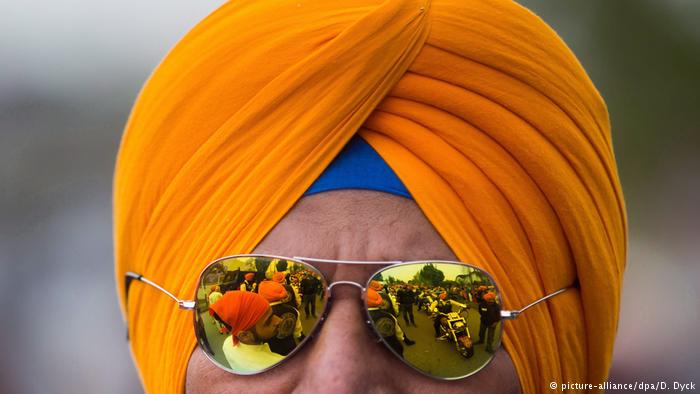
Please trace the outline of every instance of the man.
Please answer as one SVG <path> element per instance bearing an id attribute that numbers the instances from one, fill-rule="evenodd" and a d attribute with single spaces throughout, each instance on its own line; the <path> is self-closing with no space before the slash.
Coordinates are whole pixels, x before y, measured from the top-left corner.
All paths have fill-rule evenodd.
<path id="1" fill-rule="evenodd" d="M 255 281 L 254 283 L 255 274 L 253 273 L 246 273 L 244 276 L 244 280 L 241 284 L 239 290 L 242 291 L 255 292 L 257 287 L 257 283 Z"/>
<path id="2" fill-rule="evenodd" d="M 116 274 L 121 284 L 126 271 L 140 272 L 177 294 L 190 294 L 204 265 L 228 254 L 253 253 L 367 261 L 456 260 L 482 267 L 492 274 L 509 307 L 518 308 L 561 287 L 580 286 L 534 307 L 513 324 L 504 324 L 503 344 L 489 365 L 470 378 L 449 382 L 437 381 L 406 367 L 368 335 L 357 288 L 341 284 L 332 289 L 332 308 L 316 338 L 272 372 L 241 378 L 216 368 L 195 345 L 191 316 L 183 316 L 161 294 L 138 287 L 120 300 L 130 332 L 130 348 L 148 393 L 205 392 L 366 392 L 547 392 L 551 381 L 604 382 L 611 364 L 626 251 L 626 219 L 605 103 L 571 51 L 540 18 L 513 2 L 466 0 L 308 0 L 229 1 L 194 28 L 159 65 L 138 97 L 121 143 L 114 184 Z M 385 162 L 381 172 L 395 175 L 383 186 L 347 185 L 307 195 L 348 145 L 363 144 Z M 366 283 L 377 265 L 343 265 L 322 268 L 330 280 Z M 354 173 L 353 181 L 387 180 L 376 171 Z"/>
<path id="3" fill-rule="evenodd" d="M 480 323 L 479 334 L 479 338 L 475 345 L 482 344 L 484 343 L 484 338 L 486 338 L 486 345 L 485 350 L 490 353 L 493 353 L 493 343 L 496 326 L 501 319 L 500 315 L 501 307 L 496 303 L 495 294 L 492 292 L 487 292 L 481 297 L 482 299 L 479 305 Z"/>
<path id="4" fill-rule="evenodd" d="M 433 324 L 435 336 L 436 339 L 446 339 L 446 336 L 442 334 L 440 329 L 444 315 L 449 314 L 452 310 L 452 305 L 448 297 L 446 292 L 442 292 L 433 303 L 429 307 L 430 312 L 433 313 Z"/>
<path id="5" fill-rule="evenodd" d="M 214 312 L 211 308 L 211 306 L 221 299 L 223 295 L 220 291 L 220 285 L 215 285 L 210 288 L 210 293 L 207 299 L 209 308 L 209 312 L 213 317 Z M 222 335 L 226 331 L 222 324 L 216 319 L 212 319 L 212 323 Z"/>
<path id="6" fill-rule="evenodd" d="M 289 284 L 286 279 L 286 272 L 277 272 L 273 275 L 272 280 L 282 285 L 286 291 L 288 295 L 287 299 L 284 302 L 293 308 L 298 310 L 299 305 L 297 301 L 297 295 L 292 285 Z"/>
<path id="7" fill-rule="evenodd" d="M 382 283 L 375 280 L 370 281 L 370 287 L 378 293 L 382 299 L 382 303 L 379 308 L 393 315 L 393 316 L 397 316 L 397 311 L 395 305 L 391 296 Z"/>
<path id="8" fill-rule="evenodd" d="M 219 285 L 215 285 L 211 287 L 209 295 L 207 299 L 208 301 L 209 306 L 210 306 L 217 302 L 223 295 L 220 291 L 220 287 Z"/>
<path id="9" fill-rule="evenodd" d="M 280 283 L 273 281 L 262 281 L 259 287 L 259 294 L 268 301 L 274 315 L 281 319 L 277 329 L 277 335 L 269 339 L 268 343 L 271 350 L 275 353 L 285 356 L 292 352 L 296 348 L 297 344 L 301 339 L 303 334 L 298 310 L 288 304 L 291 296 L 284 287 Z"/>
<path id="10" fill-rule="evenodd" d="M 305 315 L 305 319 L 309 319 L 311 317 L 316 318 L 316 297 L 319 290 L 320 282 L 311 273 L 306 273 L 300 284 L 300 291 L 302 295 L 303 308 Z"/>
<path id="11" fill-rule="evenodd" d="M 211 306 L 215 317 L 231 334 L 224 340 L 222 348 L 226 358 L 233 370 L 243 373 L 263 369 L 273 365 L 283 359 L 282 355 L 272 352 L 268 343 L 276 334 L 281 320 L 272 311 L 268 303 L 263 297 L 256 293 L 239 291 L 229 291 L 217 302 Z"/>
<path id="12" fill-rule="evenodd" d="M 402 315 L 407 327 L 411 324 L 415 327 L 417 327 L 414 319 L 413 310 L 413 305 L 416 301 L 416 297 L 415 293 L 409 285 L 402 285 L 400 289 L 397 292 L 397 300 L 399 304 L 400 314 Z"/>
<path id="13" fill-rule="evenodd" d="M 429 306 L 433 303 L 433 299 L 429 290 L 422 286 L 421 285 L 420 291 L 417 297 L 418 297 L 418 310 L 424 309 L 427 312 L 429 312 Z"/>
<path id="14" fill-rule="evenodd" d="M 414 344 L 409 340 L 407 341 L 401 329 L 395 316 L 382 309 L 382 297 L 378 292 L 370 287 L 367 292 L 367 304 L 369 313 L 374 325 L 384 341 L 398 354 L 403 357 L 404 346 L 400 343 L 402 341 L 409 345 Z"/>

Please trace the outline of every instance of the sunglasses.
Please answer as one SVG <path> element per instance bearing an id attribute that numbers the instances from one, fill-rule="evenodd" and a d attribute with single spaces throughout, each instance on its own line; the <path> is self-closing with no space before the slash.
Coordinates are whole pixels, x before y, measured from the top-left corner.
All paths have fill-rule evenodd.
<path id="1" fill-rule="evenodd" d="M 341 285 L 350 285 L 361 289 L 366 324 L 379 342 L 408 366 L 430 377 L 443 380 L 461 379 L 474 374 L 489 364 L 501 344 L 504 321 L 514 319 L 526 310 L 573 287 L 562 288 L 518 310 L 502 310 L 502 293 L 490 274 L 478 267 L 464 263 L 447 261 L 377 262 L 345 261 L 263 255 L 236 255 L 218 259 L 206 266 L 199 276 L 193 301 L 181 300 L 157 284 L 137 273 L 126 272 L 126 295 L 134 279 L 162 291 L 177 302 L 180 308 L 194 312 L 194 331 L 198 344 L 209 359 L 218 367 L 237 375 L 252 375 L 267 371 L 291 357 L 317 334 L 330 311 L 333 287 Z M 328 282 L 322 273 L 312 264 L 337 264 L 385 265 L 373 273 L 365 284 L 348 281 Z"/>

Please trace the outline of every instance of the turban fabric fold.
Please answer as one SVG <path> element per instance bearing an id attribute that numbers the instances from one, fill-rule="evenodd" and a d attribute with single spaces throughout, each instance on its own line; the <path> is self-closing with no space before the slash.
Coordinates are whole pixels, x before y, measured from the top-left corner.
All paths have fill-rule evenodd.
<path id="1" fill-rule="evenodd" d="M 269 303 L 260 295 L 252 292 L 234 291 L 229 291 L 210 307 L 219 317 L 223 321 L 231 327 L 230 331 L 231 333 L 234 346 L 238 344 L 237 334 L 242 331 L 250 330 L 256 324 L 269 308 Z"/>
<path id="2" fill-rule="evenodd" d="M 429 220 L 459 258 L 488 270 L 500 284 L 505 309 L 514 309 L 577 281 L 579 285 L 505 324 L 504 346 L 514 362 L 524 393 L 545 392 L 550 381 L 603 382 L 609 370 L 618 316 L 621 280 L 626 256 L 626 214 L 613 153 L 607 107 L 578 61 L 553 30 L 532 13 L 511 1 L 481 0 L 243 0 L 226 3 L 187 34 L 162 61 L 140 93 L 123 135 L 116 169 L 114 203 L 117 282 L 122 285 L 125 271 L 136 271 L 183 298 L 192 298 L 200 270 L 209 262 L 221 256 L 251 252 L 302 195 L 356 132 L 361 134 L 395 172 Z M 120 285 L 123 312 L 129 324 L 130 346 L 147 392 L 182 392 L 189 357 L 195 344 L 190 315 L 178 310 L 169 298 L 148 286 L 131 286 L 127 305 Z"/>

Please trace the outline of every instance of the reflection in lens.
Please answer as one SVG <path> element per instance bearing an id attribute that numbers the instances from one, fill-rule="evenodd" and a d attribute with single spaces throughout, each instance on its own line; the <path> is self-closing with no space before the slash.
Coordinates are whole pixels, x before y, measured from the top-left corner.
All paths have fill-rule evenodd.
<path id="1" fill-rule="evenodd" d="M 483 270 L 463 264 L 435 262 L 431 263 L 408 263 L 389 267 L 376 274 L 369 283 L 366 296 L 367 308 L 375 330 L 389 348 L 411 366 L 429 375 L 449 379 L 465 377 L 481 369 L 491 360 L 496 349 L 500 346 L 502 331 L 500 294 L 491 277 Z"/>
<path id="2" fill-rule="evenodd" d="M 223 259 L 211 264 L 202 274 L 196 293 L 197 309 L 195 316 L 195 327 L 199 343 L 209 358 L 221 366 L 241 374 L 251 374 L 260 372 L 275 365 L 292 353 L 313 329 L 318 320 L 316 310 L 322 313 L 325 308 L 324 290 L 326 285 L 318 271 L 309 264 L 263 256 L 246 256 Z"/>

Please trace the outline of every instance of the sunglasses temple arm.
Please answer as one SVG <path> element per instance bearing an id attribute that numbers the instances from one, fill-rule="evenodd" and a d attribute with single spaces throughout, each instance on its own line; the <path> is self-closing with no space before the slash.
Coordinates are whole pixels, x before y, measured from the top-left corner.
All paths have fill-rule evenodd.
<path id="1" fill-rule="evenodd" d="M 518 317 L 522 313 L 526 310 L 536 305 L 565 291 L 572 287 L 567 287 L 558 290 L 535 301 L 519 310 L 501 310 L 501 318 L 504 320 L 512 320 Z"/>
<path id="2" fill-rule="evenodd" d="M 145 283 L 153 287 L 169 296 L 172 299 L 177 302 L 180 309 L 189 310 L 195 310 L 195 301 L 180 300 L 171 293 L 159 285 L 140 275 L 132 272 L 127 272 L 125 286 L 126 284 L 126 293 L 128 297 L 128 290 L 132 281 L 135 280 Z"/>

